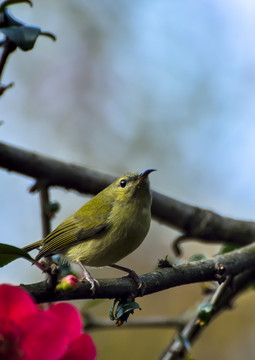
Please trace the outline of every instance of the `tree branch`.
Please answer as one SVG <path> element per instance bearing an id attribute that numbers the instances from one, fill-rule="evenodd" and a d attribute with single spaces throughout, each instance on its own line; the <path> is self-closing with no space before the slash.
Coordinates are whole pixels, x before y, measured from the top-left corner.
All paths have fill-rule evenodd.
<path id="1" fill-rule="evenodd" d="M 156 316 L 148 316 L 144 318 L 130 319 L 125 325 L 125 329 L 132 328 L 138 329 L 139 328 L 168 328 L 176 328 L 181 330 L 184 326 L 186 322 L 182 316 L 176 317 Z M 86 331 L 98 330 L 119 329 L 114 322 L 108 319 L 101 318 L 94 318 L 89 314 L 85 316 Z"/>
<path id="2" fill-rule="evenodd" d="M 242 273 L 255 267 L 255 243 L 223 255 L 217 256 L 211 259 L 177 265 L 152 272 L 141 276 L 141 279 L 145 285 L 144 295 L 155 293 L 163 290 L 182 285 L 208 281 L 217 281 L 221 283 L 228 275 L 234 276 Z M 81 282 L 77 289 L 70 292 L 62 291 L 56 292 L 50 291 L 47 282 L 35 283 L 37 284 L 22 285 L 35 299 L 39 303 L 55 301 L 86 299 L 92 298 L 89 282 Z M 129 277 L 114 279 L 99 279 L 100 286 L 96 288 L 94 298 L 103 298 L 107 299 L 133 297 L 135 298 L 141 296 L 140 290 Z"/>
<path id="3" fill-rule="evenodd" d="M 48 206 L 49 208 L 49 194 L 48 187 L 42 186 L 40 189 L 40 202 L 41 212 L 42 232 L 42 236 L 43 238 L 47 236 L 50 232 L 51 231 L 51 227 L 49 213 Z"/>
<path id="4" fill-rule="evenodd" d="M 186 345 L 187 344 L 192 345 L 198 338 L 201 334 L 208 326 L 202 326 L 198 320 L 197 313 L 194 317 L 189 320 L 183 328 L 181 332 L 177 334 L 171 341 L 169 345 L 162 354 L 159 359 L 164 360 L 181 360 L 186 359 L 187 354 L 189 350 Z M 241 292 L 246 289 L 249 282 L 254 282 L 255 269 L 254 268 L 236 276 L 234 279 L 229 279 L 233 283 L 229 284 L 226 280 L 226 283 L 222 284 L 216 291 L 216 295 L 217 296 L 213 295 L 212 300 L 213 306 L 212 317 L 210 322 L 222 311 L 227 308 L 230 308 L 234 298 Z M 220 296 L 217 294 L 220 293 Z"/>
<path id="5" fill-rule="evenodd" d="M 14 51 L 16 50 L 17 46 L 15 43 L 9 40 L 7 40 L 5 45 L 4 45 L 2 53 L 0 57 L 0 81 L 2 76 L 2 75 L 4 67 L 10 54 Z"/>
<path id="6" fill-rule="evenodd" d="M 153 192 L 152 215 L 156 220 L 171 226 L 185 234 L 185 238 L 193 238 L 207 242 L 220 243 L 222 242 L 246 245 L 254 241 L 255 235 L 255 223 L 250 221 L 237 220 L 219 215 L 209 210 L 202 209 L 176 200 L 154 191 Z M 0 143 L 0 167 L 31 177 L 44 182 L 45 186 L 61 186 L 69 189 L 73 189 L 86 194 L 96 194 L 111 183 L 115 177 L 75 165 L 66 163 L 28 151 L 14 147 L 8 144 Z M 32 191 L 37 190 L 37 182 L 32 189 Z"/>

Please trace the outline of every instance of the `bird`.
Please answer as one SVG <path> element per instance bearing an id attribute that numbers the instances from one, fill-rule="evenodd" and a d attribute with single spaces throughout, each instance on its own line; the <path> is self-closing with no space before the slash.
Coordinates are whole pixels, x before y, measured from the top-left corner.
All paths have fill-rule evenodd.
<path id="1" fill-rule="evenodd" d="M 37 248 L 39 252 L 35 258 L 36 263 L 42 258 L 58 254 L 62 255 L 70 261 L 78 263 L 82 269 L 83 273 L 82 279 L 86 279 L 90 283 L 92 293 L 95 294 L 96 284 L 100 284 L 91 275 L 85 266 L 97 267 L 108 266 L 127 272 L 138 284 L 141 288 L 142 282 L 134 270 L 115 264 L 134 251 L 143 241 L 149 231 L 151 220 L 151 207 L 152 199 L 148 175 L 157 169 L 150 168 L 140 173 L 129 173 L 124 175 L 117 179 L 87 202 L 77 211 L 65 220 L 43 239 L 22 248 L 28 252 Z"/>

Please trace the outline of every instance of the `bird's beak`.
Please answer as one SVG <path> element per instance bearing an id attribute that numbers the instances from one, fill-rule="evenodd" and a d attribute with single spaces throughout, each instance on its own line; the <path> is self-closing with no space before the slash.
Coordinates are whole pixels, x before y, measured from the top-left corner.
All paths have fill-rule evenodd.
<path id="1" fill-rule="evenodd" d="M 147 177 L 151 172 L 156 171 L 156 169 L 148 168 L 150 169 L 147 169 L 138 175 L 138 180 L 139 182 Z"/>

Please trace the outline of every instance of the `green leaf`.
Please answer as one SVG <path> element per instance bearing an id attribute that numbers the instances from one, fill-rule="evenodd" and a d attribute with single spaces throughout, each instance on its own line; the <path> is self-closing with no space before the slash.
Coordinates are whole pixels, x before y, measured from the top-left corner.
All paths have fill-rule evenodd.
<path id="1" fill-rule="evenodd" d="M 119 300 L 120 299 L 115 298 L 112 304 L 111 305 L 109 313 L 110 320 L 114 321 L 115 319 L 114 311 L 116 304 Z"/>
<path id="2" fill-rule="evenodd" d="M 241 247 L 242 246 L 238 244 L 234 244 L 224 243 L 221 247 L 220 252 L 219 250 L 219 254 L 224 254 L 235 250 Z"/>
<path id="3" fill-rule="evenodd" d="M 123 316 L 131 313 L 132 314 L 135 309 L 141 309 L 139 305 L 139 304 L 134 301 L 130 302 L 131 301 L 127 301 L 123 303 L 121 301 L 117 307 L 115 314 L 115 319 L 117 319 L 117 320 L 123 317 Z"/>
<path id="4" fill-rule="evenodd" d="M 24 51 L 27 51 L 32 49 L 35 43 L 37 38 L 40 34 L 41 32 L 40 28 L 39 28 L 35 26 L 29 26 L 23 25 L 21 26 L 12 26 L 5 28 L 0 28 L 1 33 L 2 32 L 12 41 L 20 48 Z"/>
<path id="5" fill-rule="evenodd" d="M 202 326 L 203 326 L 208 324 L 211 318 L 213 309 L 213 304 L 208 302 L 206 303 L 204 303 L 199 307 L 198 312 L 198 319 L 199 319 Z"/>
<path id="6" fill-rule="evenodd" d="M 0 14 L 0 31 L 5 34 L 5 36 L 17 46 L 24 51 L 27 51 L 32 49 L 39 35 L 49 37 L 53 40 L 56 41 L 56 36 L 50 32 L 46 32 L 42 31 L 39 27 L 33 25 L 29 25 L 22 22 L 11 15 L 5 10 Z"/>
<path id="7" fill-rule="evenodd" d="M 196 254 L 192 255 L 189 259 L 190 262 L 201 261 L 201 260 L 205 260 L 207 259 L 205 255 L 201 253 Z"/>
<path id="8" fill-rule="evenodd" d="M 22 249 L 11 245 L 0 243 L 0 267 L 2 267 L 15 260 L 19 258 L 24 258 L 31 262 L 35 261 L 34 260 L 26 251 Z"/>
<path id="9" fill-rule="evenodd" d="M 134 311 L 136 309 L 142 310 L 141 309 L 139 305 L 139 304 L 132 300 L 122 299 L 120 299 L 116 298 L 112 304 L 110 309 L 109 316 L 112 321 L 116 321 L 116 325 L 120 326 L 125 322 L 127 321 L 131 313 L 132 315 Z"/>
<path id="10" fill-rule="evenodd" d="M 59 211 L 60 209 L 60 204 L 57 202 L 49 202 L 47 205 L 47 211 L 50 213 L 55 213 Z"/>

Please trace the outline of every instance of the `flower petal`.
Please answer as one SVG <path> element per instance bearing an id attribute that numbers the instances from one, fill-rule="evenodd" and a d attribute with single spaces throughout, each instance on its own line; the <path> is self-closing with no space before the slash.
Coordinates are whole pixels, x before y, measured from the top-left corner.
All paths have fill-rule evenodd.
<path id="1" fill-rule="evenodd" d="M 7 318 L 16 322 L 16 323 L 20 323 L 25 316 L 37 313 L 37 308 L 31 296 L 21 288 L 12 285 L 6 284 L 2 284 L 0 287 L 0 318 Z"/>
<path id="2" fill-rule="evenodd" d="M 87 334 L 83 334 L 78 337 L 69 345 L 67 350 L 65 354 L 60 360 L 94 360 L 96 356 L 96 348 L 91 337 Z"/>
<path id="3" fill-rule="evenodd" d="M 66 349 L 70 342 L 69 338 L 66 334 L 66 329 L 62 325 L 61 319 L 54 314 L 48 311 L 40 312 L 29 318 L 27 318 L 23 325 L 23 337 L 21 347 L 24 352 L 26 360 L 34 360 L 36 357 L 36 360 L 58 360 L 65 353 Z"/>
<path id="4" fill-rule="evenodd" d="M 59 304 L 54 304 L 47 310 L 50 312 L 54 314 L 59 318 L 61 322 L 61 326 L 66 329 L 65 330 L 66 334 L 70 340 L 69 342 L 70 342 L 81 334 L 82 325 L 82 321 L 79 313 L 76 308 L 72 305 L 67 303 L 57 303 Z"/>

